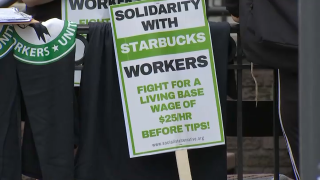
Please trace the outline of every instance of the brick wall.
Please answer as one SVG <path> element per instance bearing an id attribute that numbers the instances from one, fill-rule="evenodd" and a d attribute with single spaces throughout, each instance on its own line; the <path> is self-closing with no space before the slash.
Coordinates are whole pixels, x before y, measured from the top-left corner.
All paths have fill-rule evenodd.
<path id="1" fill-rule="evenodd" d="M 245 137 L 243 142 L 244 156 L 244 173 L 273 173 L 273 137 Z M 258 83 L 259 88 L 258 100 L 262 101 L 272 100 L 273 74 L 272 70 L 254 70 L 254 74 Z M 255 85 L 253 79 L 251 75 L 250 70 L 243 70 L 243 99 L 247 101 L 255 101 Z M 287 152 L 285 142 L 282 136 L 279 141 L 280 141 L 280 153 L 280 173 L 288 175 L 291 175 L 292 173 L 290 160 Z M 227 142 L 228 152 L 236 152 L 237 146 L 237 141 L 236 137 L 227 137 Z M 256 120 L 259 121 L 259 119 Z M 269 120 L 272 121 L 272 119 Z"/>

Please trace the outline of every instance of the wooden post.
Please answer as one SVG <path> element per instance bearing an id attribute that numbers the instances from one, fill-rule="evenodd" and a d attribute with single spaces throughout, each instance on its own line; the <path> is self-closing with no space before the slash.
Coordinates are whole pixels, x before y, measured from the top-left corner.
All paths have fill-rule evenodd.
<path id="1" fill-rule="evenodd" d="M 190 167 L 188 155 L 188 151 L 186 149 L 184 150 L 179 150 L 175 151 L 177 164 L 178 168 L 179 176 L 180 180 L 192 180 L 191 172 Z"/>

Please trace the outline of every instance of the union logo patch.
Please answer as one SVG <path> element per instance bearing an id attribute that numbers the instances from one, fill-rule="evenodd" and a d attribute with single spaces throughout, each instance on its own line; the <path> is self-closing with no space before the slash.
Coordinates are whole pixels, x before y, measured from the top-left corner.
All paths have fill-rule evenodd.
<path id="1" fill-rule="evenodd" d="M 69 53 L 69 52 L 75 48 L 75 41 L 77 26 L 77 24 L 69 21 L 65 21 L 54 18 L 42 23 L 39 23 L 27 25 L 14 25 L 14 39 L 15 37 L 14 55 L 19 61 L 30 64 L 37 65 L 42 65 L 52 63 L 59 60 Z"/>
<path id="2" fill-rule="evenodd" d="M 4 25 L 0 25 L 0 59 L 4 57 L 12 48 L 14 44 L 14 40 L 13 37 L 14 31 L 12 26 Z"/>

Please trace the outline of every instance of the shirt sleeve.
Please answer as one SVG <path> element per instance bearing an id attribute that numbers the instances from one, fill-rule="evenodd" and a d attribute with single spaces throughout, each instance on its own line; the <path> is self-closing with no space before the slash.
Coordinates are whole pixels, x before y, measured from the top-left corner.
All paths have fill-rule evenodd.
<path id="1" fill-rule="evenodd" d="M 239 17 L 239 0 L 226 0 L 226 7 L 230 14 L 236 17 Z"/>

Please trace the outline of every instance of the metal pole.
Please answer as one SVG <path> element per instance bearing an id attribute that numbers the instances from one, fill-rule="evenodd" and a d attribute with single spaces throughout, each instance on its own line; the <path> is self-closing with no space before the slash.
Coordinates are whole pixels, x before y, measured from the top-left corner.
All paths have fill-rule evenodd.
<path id="1" fill-rule="evenodd" d="M 278 110 L 278 70 L 273 70 L 274 79 L 273 96 L 273 129 L 274 147 L 274 180 L 279 180 L 279 127 Z"/>
<path id="2" fill-rule="evenodd" d="M 319 44 L 320 42 L 320 31 L 319 16 L 320 0 L 299 0 L 299 67 L 299 100 L 300 140 L 300 165 L 301 175 L 300 179 L 305 180 L 320 180 L 320 139 L 319 141 L 320 133 L 320 60 L 319 62 L 320 54 Z"/>
<path id="3" fill-rule="evenodd" d="M 237 170 L 238 180 L 243 180 L 243 133 L 242 104 L 242 69 L 238 67 L 237 72 L 237 119 Z M 239 31 L 238 30 L 237 37 L 237 65 L 240 66 L 242 65 L 242 53 L 241 40 Z"/>
<path id="4" fill-rule="evenodd" d="M 227 20 L 227 19 L 226 15 L 223 15 L 222 18 L 222 22 L 228 21 Z M 221 6 L 225 6 L 226 3 L 225 0 L 221 0 Z"/>

